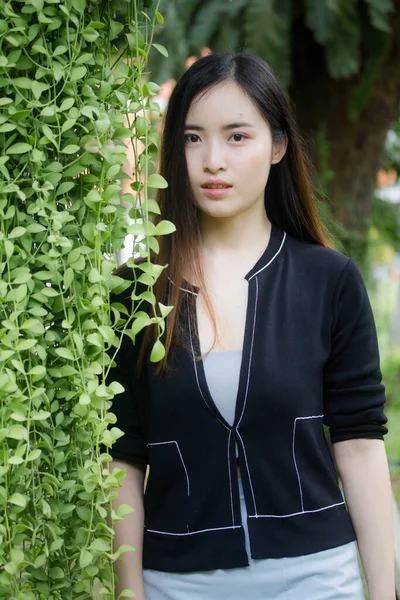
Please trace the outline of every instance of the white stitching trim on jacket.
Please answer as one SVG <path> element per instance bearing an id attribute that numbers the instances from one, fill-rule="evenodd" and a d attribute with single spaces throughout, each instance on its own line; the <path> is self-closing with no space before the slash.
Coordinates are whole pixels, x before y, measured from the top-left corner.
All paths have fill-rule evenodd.
<path id="1" fill-rule="evenodd" d="M 191 323 L 190 322 L 190 309 L 189 300 L 187 296 L 187 306 L 188 322 L 190 341 L 193 360 L 194 369 L 196 378 L 197 385 L 202 398 L 207 407 L 209 408 L 202 391 L 200 385 L 196 360 L 193 343 Z M 228 442 L 227 456 L 228 466 L 228 471 L 230 491 L 230 498 L 232 515 L 232 519 L 233 527 L 235 527 L 234 515 L 233 500 L 233 493 L 231 472 L 230 463 L 230 442 L 232 431 L 222 420 L 218 419 L 219 422 L 229 431 Z"/>
<path id="2" fill-rule="evenodd" d="M 187 469 L 180 450 L 178 442 L 174 440 L 170 441 L 158 442 L 152 443 L 148 443 L 147 446 L 155 446 L 167 444 L 175 444 L 177 448 L 183 467 L 185 471 L 187 482 L 188 498 L 190 495 L 190 485 L 188 473 Z"/>
<path id="3" fill-rule="evenodd" d="M 300 495 L 302 512 L 304 512 L 304 506 L 302 488 L 300 475 L 297 464 L 296 460 L 295 451 L 295 439 L 297 420 L 304 420 L 322 418 L 325 416 L 323 415 L 311 415 L 313 416 L 298 417 L 294 419 L 293 430 L 292 445 L 292 449 L 293 459 L 297 475 L 299 486 Z"/>
<path id="4" fill-rule="evenodd" d="M 237 424 L 235 428 L 241 442 L 245 459 L 246 467 L 252 494 L 254 506 L 254 510 L 257 515 L 257 509 L 255 500 L 255 496 L 253 487 L 245 448 L 244 443 L 242 439 L 238 430 L 243 417 L 246 405 L 249 386 L 251 367 L 255 334 L 258 299 L 259 288 L 258 284 L 258 280 L 256 277 L 256 296 L 254 310 L 252 337 L 250 349 L 250 353 L 248 371 L 247 381 L 245 394 L 243 406 L 241 415 Z"/>
<path id="5" fill-rule="evenodd" d="M 242 446 L 245 459 L 246 467 L 248 475 L 251 491 L 253 500 L 254 508 L 256 514 L 257 516 L 257 509 L 255 500 L 255 496 L 251 478 L 250 475 L 249 467 L 245 448 L 243 441 L 240 435 L 239 431 L 237 431 L 237 434 L 240 439 Z"/>
<path id="6" fill-rule="evenodd" d="M 229 475 L 230 491 L 231 508 L 232 516 L 232 525 L 235 526 L 234 512 L 233 499 L 232 480 L 231 476 L 230 457 L 230 442 L 232 434 L 231 430 L 228 437 L 228 448 L 227 452 L 228 458 L 228 471 Z"/>
<path id="7" fill-rule="evenodd" d="M 275 259 L 278 256 L 282 249 L 285 242 L 286 236 L 287 235 L 286 232 L 282 232 L 284 233 L 283 239 L 281 243 L 280 247 L 276 253 L 267 264 L 260 269 L 250 277 L 249 277 L 248 281 L 250 281 L 253 277 L 257 276 L 260 272 L 267 268 Z"/>
<path id="8" fill-rule="evenodd" d="M 160 531 L 149 529 L 145 527 L 146 531 L 153 533 L 165 535 L 178 536 L 186 536 L 198 534 L 206 532 L 210 532 L 222 530 L 229 530 L 238 529 L 242 527 L 240 526 L 230 526 L 228 527 L 212 528 L 201 530 L 185 533 L 174 533 L 170 532 Z"/>
<path id="9" fill-rule="evenodd" d="M 248 518 L 283 518 L 287 518 L 302 515 L 311 513 L 315 513 L 330 509 L 339 506 L 346 504 L 344 501 L 338 503 L 323 507 L 318 509 L 310 510 L 306 510 L 294 513 L 282 515 L 248 515 Z"/>
<path id="10" fill-rule="evenodd" d="M 192 330 L 190 320 L 190 310 L 188 296 L 187 298 L 187 303 L 188 321 L 190 341 L 193 360 L 195 374 L 198 388 L 203 400 L 208 408 L 209 408 L 202 391 L 200 385 L 199 381 L 197 365 L 194 350 L 192 335 Z M 222 420 L 217 417 L 218 421 L 227 429 L 231 432 L 231 430 Z"/>

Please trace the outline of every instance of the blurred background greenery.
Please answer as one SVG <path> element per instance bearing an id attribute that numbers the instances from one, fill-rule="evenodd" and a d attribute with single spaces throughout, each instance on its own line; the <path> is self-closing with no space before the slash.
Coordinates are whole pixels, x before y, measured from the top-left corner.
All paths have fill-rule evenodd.
<path id="1" fill-rule="evenodd" d="M 195 59 L 211 51 L 246 51 L 258 54 L 271 64 L 292 99 L 303 136 L 314 163 L 316 193 L 324 219 L 335 238 L 338 249 L 354 258 L 364 274 L 374 311 L 379 338 L 383 376 L 387 389 L 389 428 L 386 443 L 395 494 L 400 505 L 400 153 L 400 3 L 395 0 L 160 0 L 165 21 L 156 41 L 168 48 L 168 60 L 156 52 L 149 64 L 153 81 L 164 82 L 159 99 L 161 106 L 165 105 L 176 80 Z"/>

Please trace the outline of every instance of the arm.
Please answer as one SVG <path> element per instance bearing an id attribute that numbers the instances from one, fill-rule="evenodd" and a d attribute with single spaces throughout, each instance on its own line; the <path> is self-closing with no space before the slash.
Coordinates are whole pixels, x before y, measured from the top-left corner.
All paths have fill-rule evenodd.
<path id="1" fill-rule="evenodd" d="M 362 561 L 370 592 L 370 600 L 394 600 L 392 510 L 387 460 L 382 439 L 387 430 L 385 426 L 387 419 L 384 414 L 385 394 L 379 362 L 379 350 L 373 314 L 363 279 L 353 261 L 349 260 L 338 281 L 332 303 L 331 350 L 324 372 L 325 410 L 325 424 L 329 426 L 334 456 L 343 485 L 346 501 L 356 534 Z"/>
<path id="2" fill-rule="evenodd" d="M 111 411 L 117 420 L 110 419 L 110 426 L 116 425 L 124 434 L 118 438 L 108 451 L 113 459 L 110 464 L 110 472 L 115 468 L 126 470 L 126 475 L 121 481 L 121 486 L 114 491 L 119 495 L 114 498 L 112 504 L 115 512 L 121 504 L 127 504 L 133 507 L 135 511 L 114 524 L 114 542 L 115 550 L 121 545 L 126 544 L 134 547 L 136 551 L 124 553 L 114 564 L 114 571 L 118 580 L 116 590 L 117 598 L 123 589 L 131 589 L 135 594 L 136 600 L 145 600 L 143 585 L 142 558 L 144 523 L 144 481 L 148 460 L 146 438 L 146 420 L 140 408 L 140 399 L 147 400 L 147 374 L 144 368 L 139 376 L 135 371 L 137 360 L 137 354 L 140 344 L 135 346 L 127 335 L 123 334 L 115 361 L 117 365 L 110 369 L 106 379 L 109 386 L 114 380 L 122 385 L 123 391 L 113 397 Z M 123 302 L 128 311 L 132 313 L 131 288 L 119 296 L 111 296 L 110 302 Z M 121 277 L 129 279 L 129 269 L 120 272 Z M 114 350 L 109 349 L 111 356 Z"/>
<path id="3" fill-rule="evenodd" d="M 124 543 L 135 547 L 135 552 L 125 552 L 114 564 L 114 571 L 118 579 L 116 590 L 116 598 L 125 589 L 131 589 L 135 594 L 136 600 L 145 600 L 143 581 L 142 560 L 143 536 L 144 523 L 143 496 L 144 482 L 146 466 L 117 460 L 110 462 L 110 473 L 113 468 L 126 469 L 126 476 L 121 482 L 121 486 L 118 490 L 118 497 L 113 500 L 113 508 L 116 512 L 120 504 L 128 504 L 136 510 L 114 524 L 114 551 Z"/>
<path id="4" fill-rule="evenodd" d="M 370 600 L 395 600 L 393 522 L 391 488 L 387 460 L 383 441 L 378 439 L 350 439 L 333 444 L 333 452 L 343 486 L 346 502 L 356 533 L 361 559 L 367 582 Z"/>

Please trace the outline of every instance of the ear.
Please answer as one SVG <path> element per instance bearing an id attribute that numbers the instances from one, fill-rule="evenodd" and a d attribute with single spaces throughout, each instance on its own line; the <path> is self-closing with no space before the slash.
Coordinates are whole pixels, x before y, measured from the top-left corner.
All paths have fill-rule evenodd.
<path id="1" fill-rule="evenodd" d="M 274 144 L 273 148 L 271 164 L 275 164 L 279 163 L 285 154 L 286 153 L 288 142 L 286 134 L 283 139 L 279 142 Z"/>

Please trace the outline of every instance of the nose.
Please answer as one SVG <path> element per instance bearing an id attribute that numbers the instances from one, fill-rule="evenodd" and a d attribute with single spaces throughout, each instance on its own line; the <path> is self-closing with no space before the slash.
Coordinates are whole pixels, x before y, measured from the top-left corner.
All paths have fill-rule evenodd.
<path id="1" fill-rule="evenodd" d="M 226 160 L 221 148 L 218 143 L 211 143 L 206 146 L 203 162 L 203 170 L 206 172 L 215 174 L 216 173 L 226 170 Z"/>

